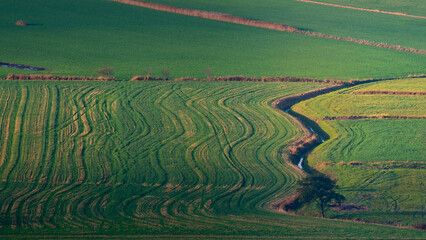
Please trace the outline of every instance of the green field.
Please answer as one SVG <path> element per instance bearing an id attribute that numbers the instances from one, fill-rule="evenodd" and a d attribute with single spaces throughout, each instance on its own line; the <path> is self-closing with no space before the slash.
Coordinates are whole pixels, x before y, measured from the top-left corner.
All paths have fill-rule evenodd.
<path id="1" fill-rule="evenodd" d="M 170 77 L 205 77 L 205 68 L 210 67 L 214 76 L 242 75 L 251 76 L 293 76 L 298 77 L 351 79 L 356 78 L 383 78 L 425 73 L 426 56 L 378 48 L 334 40 L 318 38 L 196 18 L 151 10 L 103 0 L 50 1 L 36 0 L 25 0 L 21 1 L 0 1 L 0 27 L 3 31 L 0 35 L 0 61 L 23 64 L 47 68 L 46 72 L 58 75 L 96 75 L 95 71 L 105 66 L 114 67 L 115 76 L 120 79 L 129 79 L 133 76 L 143 74 L 144 70 L 151 68 L 154 76 L 162 77 L 161 70 L 166 67 L 170 69 Z M 12 73 L 29 73 L 28 71 L 0 68 L 0 77 Z M 26 20 L 30 25 L 25 27 L 15 26 L 15 22 L 21 19 Z M 298 27 L 311 27 L 289 22 Z M 423 37 L 416 35 L 408 39 L 418 39 Z M 258 6 L 252 2 L 243 6 Z M 258 12 L 265 15 L 265 11 Z M 273 16 L 277 14 L 267 14 Z"/>
<path id="2" fill-rule="evenodd" d="M 298 103 L 291 110 L 307 117 L 314 129 L 324 133 L 325 142 L 308 153 L 305 173 L 290 162 L 288 147 L 307 135 L 308 130 L 292 116 L 269 105 L 277 99 L 295 95 L 306 97 L 301 93 L 333 85 L 305 82 L 289 83 L 188 81 L 127 81 L 134 76 L 152 72 L 150 76 L 163 77 L 162 71 L 167 68 L 170 72 L 169 77 L 207 78 L 206 69 L 211 69 L 212 76 L 281 76 L 346 80 L 395 78 L 426 74 L 426 55 L 416 54 L 341 41 L 222 22 L 158 11 L 105 0 L 20 0 L 16 1 L 0 1 L 0 61 L 46 68 L 41 72 L 0 67 L 0 79 L 12 73 L 65 75 L 95 77 L 103 66 L 112 67 L 117 81 L 16 81 L 0 80 L 0 238 L 154 238 L 175 239 L 272 238 L 307 239 L 314 238 L 357 239 L 426 239 L 425 231 L 413 229 L 425 223 L 425 158 L 426 96 L 418 93 L 426 91 L 425 78 L 401 79 L 366 83 L 353 86 L 341 85 L 342 89 Z M 174 6 L 227 13 L 246 18 L 287 24 L 303 30 L 398 45 L 426 50 L 426 20 L 358 11 L 287 0 L 216 0 L 150 0 Z M 276 207 L 295 193 L 298 181 L 311 172 L 314 168 L 337 180 L 339 192 L 347 197 L 346 204 L 364 208 L 363 211 L 329 211 L 326 219 L 321 218 L 312 205 L 295 210 L 299 215 L 286 213 Z M 420 1 L 390 0 L 380 9 L 420 15 L 424 7 Z M 418 95 L 357 94 L 366 91 L 412 91 Z M 368 8 L 384 4 L 382 0 L 368 2 L 363 0 L 355 6 Z M 348 116 L 364 116 L 361 120 L 341 120 Z M 28 26 L 16 26 L 18 20 L 27 20 Z M 340 4 L 352 5 L 352 0 L 343 0 Z M 338 120 L 325 120 L 325 116 L 342 118 Z M 391 115 L 402 119 L 383 119 Z"/>
<path id="3" fill-rule="evenodd" d="M 334 212 L 334 217 L 352 218 L 359 218 L 375 222 L 385 222 L 397 224 L 417 224 L 424 223 L 425 190 L 424 181 L 426 174 L 425 166 L 426 162 L 425 139 L 426 121 L 422 119 L 375 119 L 353 120 L 321 121 L 323 116 L 378 115 L 401 115 L 426 116 L 426 96 L 374 95 L 364 95 L 352 94 L 353 91 L 372 90 L 387 90 L 422 91 L 425 87 L 424 83 L 425 79 L 408 79 L 382 82 L 358 86 L 325 95 L 297 104 L 293 109 L 319 122 L 319 126 L 326 131 L 330 139 L 316 148 L 309 154 L 308 161 L 309 165 L 336 178 L 343 194 L 347 197 L 347 201 L 362 207 L 367 207 L 368 211 L 340 212 Z"/>
<path id="4" fill-rule="evenodd" d="M 149 0 L 149 2 L 156 2 L 186 8 L 220 12 L 253 19 L 281 23 L 310 31 L 339 36 L 356 38 L 402 46 L 421 49 L 426 49 L 426 44 L 424 40 L 426 37 L 426 30 L 425 19 L 417 19 L 405 17 L 367 12 L 320 5 L 309 3 L 299 2 L 292 0 L 266 0 L 262 1 L 250 0 L 218 0 L 214 1 L 202 0 Z M 420 9 L 424 8 L 424 3 L 418 1 L 412 4 Z"/>
<path id="5" fill-rule="evenodd" d="M 302 92 L 319 86 L 305 83 L 227 83 L 171 82 L 167 83 L 149 82 L 8 82 L 0 82 L 1 127 L 1 182 L 0 201 L 2 234 L 101 234 L 124 235 L 135 234 L 186 235 L 201 234 L 209 236 L 270 236 L 293 237 L 300 236 L 319 237 L 325 234 L 344 238 L 376 236 L 378 232 L 391 238 L 410 237 L 424 237 L 423 232 L 382 226 L 348 223 L 275 213 L 269 209 L 271 203 L 290 193 L 301 173 L 288 165 L 282 155 L 289 142 L 300 136 L 301 132 L 283 113 L 270 107 L 268 103 L 277 98 Z"/>
<path id="6" fill-rule="evenodd" d="M 365 95 L 353 94 L 354 91 L 372 90 L 395 91 L 424 91 L 426 79 L 416 79 L 396 80 L 357 86 L 334 93 L 327 94 L 298 104 L 293 108 L 298 112 L 302 113 L 317 121 L 327 116 L 341 116 L 364 115 L 370 116 L 373 115 L 384 115 L 426 116 L 426 103 L 424 95 L 412 95 L 414 96 L 400 95 L 366 94 Z"/>

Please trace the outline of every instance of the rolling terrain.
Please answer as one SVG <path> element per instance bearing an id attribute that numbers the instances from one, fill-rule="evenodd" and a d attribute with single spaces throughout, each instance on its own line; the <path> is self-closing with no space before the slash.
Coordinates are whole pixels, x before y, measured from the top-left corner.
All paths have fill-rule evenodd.
<path id="1" fill-rule="evenodd" d="M 0 1 L 0 222 L 0 238 L 130 238 L 191 239 L 254 238 L 313 239 L 324 238 L 347 239 L 426 239 L 425 232 L 415 228 L 424 228 L 425 180 L 426 79 L 425 19 L 289 0 L 216 0 L 153 0 L 149 2 L 190 9 L 208 11 L 212 14 L 254 23 L 244 25 L 150 9 L 107 0 Z M 344 207 L 334 207 L 327 215 L 330 219 L 322 219 L 311 205 L 291 213 L 284 211 L 296 193 L 298 181 L 316 169 L 337 180 L 339 192 L 347 197 Z M 380 10 L 421 15 L 424 6 L 416 1 L 392 0 L 387 3 L 345 0 L 338 4 L 372 9 L 382 3 Z M 306 173 L 294 165 L 295 152 L 309 155 L 302 165 Z M 304 140 L 316 140 L 314 130 L 326 141 L 313 149 Z M 282 31 L 267 29 L 262 24 L 278 26 Z M 29 70 L 8 67 L 22 65 Z M 349 39 L 366 40 L 359 44 Z M 15 24 L 22 19 L 28 24 Z"/>
<path id="2" fill-rule="evenodd" d="M 317 84 L 295 83 L 225 83 L 169 82 L 165 83 L 147 82 L 7 82 L 1 82 L 1 172 L 1 231 L 3 235 L 12 234 L 79 234 L 146 235 L 153 234 L 194 235 L 273 236 L 290 237 L 305 234 L 308 227 L 310 237 L 321 236 L 326 232 L 344 238 L 371 236 L 380 231 L 392 238 L 422 236 L 421 232 L 390 227 L 327 221 L 313 218 L 279 214 L 269 210 L 271 204 L 290 193 L 301 173 L 283 159 L 284 149 L 288 143 L 300 136 L 301 132 L 283 113 L 270 107 L 269 103 L 274 99 L 316 88 Z"/>
<path id="3" fill-rule="evenodd" d="M 37 67 L 46 68 L 44 74 L 83 76 L 97 76 L 96 72 L 105 66 L 114 67 L 114 76 L 120 79 L 129 79 L 150 70 L 152 76 L 163 77 L 162 70 L 168 67 L 171 78 L 180 77 L 206 77 L 205 68 L 211 68 L 213 76 L 245 75 L 250 76 L 279 76 L 306 77 L 322 79 L 337 78 L 348 80 L 356 78 L 385 78 L 425 73 L 426 56 L 329 39 L 325 39 L 221 22 L 162 12 L 103 0 L 73 1 L 60 0 L 47 2 L 42 0 L 32 1 L 4 1 L 0 3 L 0 26 L 4 34 L 0 34 L 0 43 L 3 47 L 0 56 L 2 62 L 21 64 Z M 283 5 L 268 3 L 270 7 L 266 8 L 254 3 L 242 4 L 249 13 L 229 12 L 238 16 L 284 23 L 299 28 L 341 36 L 353 36 L 335 31 L 326 31 L 306 23 L 301 24 L 297 14 L 303 14 L 304 4 L 297 9 L 289 8 L 284 1 Z M 389 42 L 393 44 L 424 49 L 426 48 L 417 44 L 404 44 L 410 41 L 424 43 L 422 35 L 398 33 L 404 42 Z M 9 73 L 32 73 L 25 70 L 18 70 L 7 68 L 0 68 L 0 76 L 4 77 Z M 329 29 L 333 29 L 330 23 L 314 18 L 310 20 Z M 370 22 L 387 23 L 389 19 L 373 19 L 363 23 L 371 25 Z M 15 22 L 22 19 L 28 21 L 28 26 L 15 26 Z M 311 11 L 328 16 L 328 10 L 311 9 Z M 240 9 L 228 7 L 224 8 L 206 9 L 226 12 L 226 9 Z M 339 28 L 347 30 L 348 24 L 339 23 Z M 356 37 L 374 41 L 377 39 L 357 35 Z M 272 18 L 286 16 L 283 20 Z M 344 11 L 340 18 L 348 16 Z M 378 42 L 388 42 L 382 39 Z M 373 27 L 372 32 L 378 31 Z"/>
<path id="4" fill-rule="evenodd" d="M 408 79 L 381 82 L 358 86 L 325 95 L 297 104 L 293 109 L 318 122 L 319 126 L 329 135 L 330 140 L 314 149 L 307 159 L 309 165 L 336 178 L 343 194 L 347 197 L 349 201 L 359 206 L 367 207 L 368 211 L 336 212 L 337 217 L 360 218 L 378 222 L 386 222 L 397 224 L 420 224 L 424 222 L 425 191 L 424 180 L 426 176 L 425 167 L 425 132 L 426 126 L 425 115 L 426 103 L 424 95 L 405 95 L 374 93 L 378 91 L 387 91 L 424 92 L 425 88 L 424 79 Z M 366 116 L 358 120 L 343 119 L 329 120 L 323 116 Z M 368 94 L 358 94 L 368 90 Z M 413 117 L 407 120 L 402 117 Z"/>
<path id="5" fill-rule="evenodd" d="M 400 16 L 381 14 L 321 5 L 303 2 L 299 2 L 295 0 L 268 0 L 259 2 L 254 0 L 245 1 L 241 0 L 220 0 L 212 2 L 205 0 L 182 0 L 178 1 L 168 0 L 150 0 L 147 2 L 155 2 L 185 8 L 225 13 L 246 18 L 284 24 L 303 30 L 342 37 L 349 37 L 394 45 L 400 45 L 406 47 L 421 49 L 426 49 L 426 45 L 424 41 L 426 29 L 425 28 L 425 19 L 419 19 Z M 420 1 L 412 1 L 411 6 L 414 8 L 422 9 L 424 4 Z"/>

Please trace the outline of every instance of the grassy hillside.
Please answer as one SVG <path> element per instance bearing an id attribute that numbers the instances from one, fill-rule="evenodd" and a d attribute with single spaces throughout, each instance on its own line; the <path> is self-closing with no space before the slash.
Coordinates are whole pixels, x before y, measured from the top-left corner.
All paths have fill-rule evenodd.
<path id="1" fill-rule="evenodd" d="M 290 192 L 300 174 L 284 162 L 281 154 L 288 142 L 301 134 L 297 127 L 288 120 L 283 113 L 269 107 L 269 102 L 276 98 L 305 91 L 319 86 L 314 84 L 240 83 L 197 83 L 191 82 L 169 83 L 143 82 L 96 83 L 80 82 L 1 82 L 1 137 L 0 148 L 2 181 L 0 186 L 1 232 L 5 234 L 115 234 L 199 234 L 215 236 L 302 236 L 317 237 L 326 234 L 338 237 L 352 237 L 375 236 L 378 230 L 384 236 L 398 238 L 403 236 L 418 237 L 424 236 L 421 231 L 325 220 L 274 213 L 269 210 L 269 204 Z"/>
<path id="2" fill-rule="evenodd" d="M 358 86 L 315 98 L 296 105 L 294 109 L 319 122 L 320 126 L 326 131 L 331 139 L 318 147 L 309 155 L 308 160 L 309 165 L 329 174 L 337 179 L 342 192 L 350 202 L 369 209 L 364 211 L 342 212 L 335 212 L 335 217 L 354 218 L 361 218 L 370 221 L 406 224 L 419 224 L 424 223 L 425 189 L 423 185 L 426 174 L 425 168 L 426 160 L 425 155 L 424 140 L 426 125 L 426 119 L 385 119 L 343 120 L 321 121 L 323 116 L 378 115 L 401 115 L 426 116 L 426 96 L 409 96 L 378 94 L 365 95 L 353 94 L 354 91 L 373 90 L 391 90 L 420 91 L 424 90 L 424 79 L 406 79 Z"/>
<path id="3" fill-rule="evenodd" d="M 151 69 L 153 75 L 161 77 L 163 68 L 169 68 L 171 77 L 205 77 L 205 68 L 210 67 L 213 75 L 290 76 L 320 78 L 339 78 L 346 79 L 357 78 L 406 76 L 410 74 L 421 74 L 425 72 L 426 56 L 401 52 L 327 39 L 321 39 L 300 35 L 231 24 L 155 11 L 103 0 L 49 1 L 38 0 L 34 1 L 1 1 L 0 6 L 0 26 L 2 30 L 0 41 L 2 48 L 0 52 L 0 61 L 30 65 L 47 68 L 47 73 L 63 75 L 96 75 L 95 71 L 105 66 L 114 67 L 115 77 L 129 79 L 133 76 L 143 74 L 144 70 Z M 0 68 L 0 76 L 27 71 L 4 68 Z M 21 19 L 26 20 L 30 26 L 15 26 L 15 22 Z M 258 6 L 255 4 L 242 4 L 246 6 Z M 269 16 L 265 11 L 258 12 Z"/>
<path id="4" fill-rule="evenodd" d="M 292 0 L 267 0 L 263 1 L 249 0 L 219 0 L 215 1 L 201 0 L 150 0 L 148 1 L 162 3 L 180 7 L 228 13 L 252 19 L 262 20 L 281 23 L 311 31 L 345 37 L 350 37 L 402 46 L 422 49 L 426 49 L 426 44 L 424 40 L 426 35 L 425 19 L 417 19 L 383 14 L 371 13 L 361 11 L 325 6 L 309 3 L 299 2 Z M 411 5 L 425 5 L 419 2 Z M 385 2 L 384 6 L 389 5 Z"/>

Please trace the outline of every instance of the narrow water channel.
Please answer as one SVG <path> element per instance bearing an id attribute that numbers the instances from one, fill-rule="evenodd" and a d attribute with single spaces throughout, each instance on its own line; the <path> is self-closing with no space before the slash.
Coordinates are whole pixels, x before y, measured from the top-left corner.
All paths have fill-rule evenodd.
<path id="1" fill-rule="evenodd" d="M 0 67 L 15 68 L 27 70 L 38 71 L 42 71 L 46 69 L 42 68 L 35 67 L 19 64 L 14 64 L 10 63 L 0 62 Z"/>
<path id="2" fill-rule="evenodd" d="M 317 135 L 319 139 L 321 142 L 320 144 L 325 142 L 325 138 L 320 134 L 315 131 L 312 126 L 302 120 L 303 119 L 298 118 L 306 127 L 311 133 Z M 303 169 L 303 162 L 305 159 L 308 153 L 312 151 L 314 148 L 318 146 L 318 144 L 310 149 L 304 154 L 300 157 L 299 161 L 297 166 L 301 169 Z M 285 110 L 285 112 L 297 118 L 290 110 L 290 108 L 289 108 Z"/>

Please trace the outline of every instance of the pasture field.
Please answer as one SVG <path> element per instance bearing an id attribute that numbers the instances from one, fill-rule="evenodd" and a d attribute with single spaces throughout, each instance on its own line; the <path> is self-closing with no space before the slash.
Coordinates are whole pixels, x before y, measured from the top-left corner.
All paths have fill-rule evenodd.
<path id="1" fill-rule="evenodd" d="M 317 0 L 317 2 L 321 2 L 342 5 L 370 9 L 379 9 L 377 10 L 396 12 L 420 16 L 426 16 L 426 6 L 422 0 L 377 0 L 373 1 L 367 0 Z"/>
<path id="2" fill-rule="evenodd" d="M 0 83 L 0 124 L 0 137 L 1 182 L 0 187 L 1 231 L 4 237 L 9 234 L 107 234 L 120 235 L 139 234 L 235 236 L 307 236 L 366 237 L 381 234 L 392 238 L 424 236 L 422 231 L 326 220 L 275 213 L 268 209 L 271 203 L 290 193 L 301 173 L 288 165 L 283 157 L 284 149 L 289 142 L 299 137 L 302 131 L 281 112 L 270 107 L 268 103 L 277 98 L 306 91 L 320 86 L 315 84 L 297 83 L 144 82 L 21 82 L 5 81 Z"/>
<path id="3" fill-rule="evenodd" d="M 365 115 L 369 116 L 374 115 L 383 116 L 392 115 L 415 116 L 426 116 L 426 103 L 424 95 L 402 95 L 380 94 L 353 94 L 359 91 L 363 91 L 368 90 L 373 91 L 403 91 L 424 92 L 426 78 L 394 80 L 377 83 L 371 83 L 353 87 L 317 97 L 300 103 L 295 106 L 294 110 L 308 116 L 312 119 L 319 121 L 326 116 L 342 116 Z"/>
<path id="4" fill-rule="evenodd" d="M 324 39 L 209 20 L 156 11 L 103 0 L 48 1 L 40 0 L 0 1 L 0 43 L 1 47 L 0 58 L 2 62 L 16 63 L 46 68 L 45 73 L 60 75 L 96 76 L 96 71 L 105 66 L 114 67 L 114 75 L 120 79 L 129 79 L 133 76 L 144 74 L 145 70 L 152 69 L 152 75 L 162 77 L 162 69 L 166 68 L 170 69 L 170 77 L 206 77 L 205 68 L 211 68 L 213 76 L 243 75 L 250 76 L 283 76 L 306 77 L 323 79 L 328 78 L 350 79 L 357 78 L 384 78 L 425 73 L 426 56 L 362 45 L 329 39 Z M 269 9 L 273 12 L 270 16 L 278 16 L 273 10 L 276 6 L 272 4 L 266 9 L 251 1 L 240 6 L 253 6 L 264 16 Z M 32 73 L 27 71 L 1 67 L 0 78 L 10 73 Z M 22 19 L 28 22 L 29 26 L 15 26 L 15 22 Z M 288 22 L 298 27 L 306 27 L 295 22 Z M 420 33 L 408 39 L 419 39 Z M 279 17 L 291 14 L 286 12 Z M 295 16 L 289 18 L 299 21 Z"/>
<path id="5" fill-rule="evenodd" d="M 390 90 L 421 91 L 424 87 L 424 79 L 408 79 L 366 84 L 342 90 L 297 104 L 293 109 L 317 121 L 319 125 L 328 135 L 330 139 L 313 150 L 309 155 L 307 159 L 309 165 L 337 179 L 341 193 L 347 197 L 347 201 L 356 205 L 369 208 L 363 211 L 334 212 L 334 217 L 352 218 L 359 218 L 377 222 L 387 222 L 397 224 L 420 224 L 424 222 L 426 199 L 424 181 L 426 177 L 426 161 L 425 141 L 426 119 L 373 119 L 351 120 L 321 120 L 325 116 L 374 115 L 402 115 L 425 116 L 426 102 L 425 96 L 409 96 L 373 94 L 369 95 L 352 94 L 354 91 L 373 90 Z"/>
<path id="6" fill-rule="evenodd" d="M 301 2 L 293 0 L 267 0 L 263 1 L 249 0 L 219 0 L 215 1 L 201 0 L 148 0 L 148 2 L 155 2 L 179 7 L 211 11 L 226 13 L 251 19 L 261 20 L 285 24 L 309 31 L 344 37 L 349 37 L 402 46 L 421 49 L 426 49 L 426 44 L 424 40 L 426 37 L 426 19 L 418 19 L 392 15 L 374 13 Z M 424 8 L 424 3 L 418 1 L 414 6 L 421 5 L 419 9 Z"/>
<path id="7" fill-rule="evenodd" d="M 367 90 L 371 90 L 392 91 L 399 91 L 420 92 L 426 92 L 426 78 L 414 79 L 410 78 L 412 79 L 399 79 L 396 81 L 385 81 L 378 83 L 360 86 L 360 87 L 363 91 Z M 351 91 L 352 90 L 356 91 L 356 89 L 352 87 Z"/>

